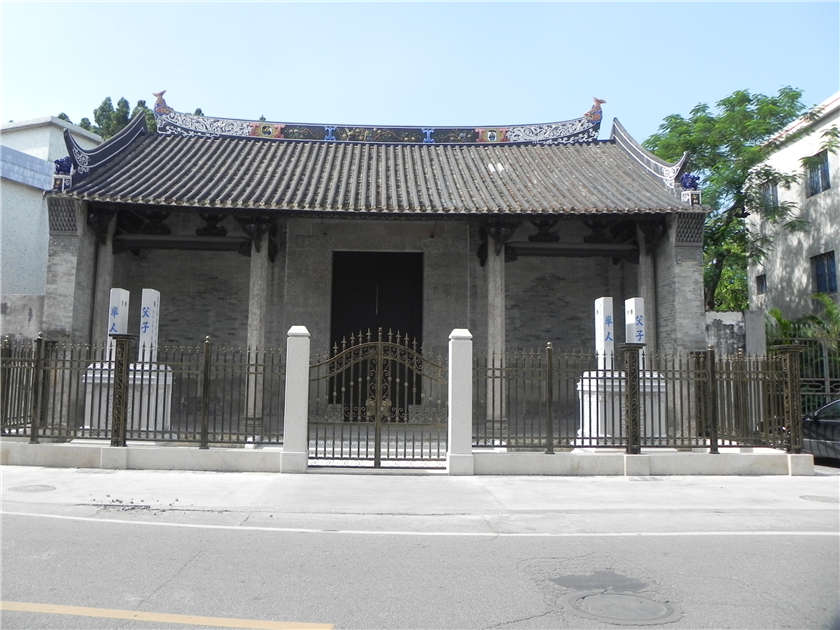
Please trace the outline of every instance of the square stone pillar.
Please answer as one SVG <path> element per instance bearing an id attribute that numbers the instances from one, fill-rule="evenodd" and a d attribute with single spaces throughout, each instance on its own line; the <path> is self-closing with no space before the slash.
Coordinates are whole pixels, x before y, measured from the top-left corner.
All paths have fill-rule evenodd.
<path id="1" fill-rule="evenodd" d="M 487 269 L 487 312 L 488 316 L 487 335 L 487 392 L 486 396 L 487 412 L 487 421 L 493 425 L 490 433 L 501 436 L 500 426 L 504 418 L 504 357 L 506 346 L 506 297 L 505 274 L 505 247 L 503 243 L 497 243 L 491 236 L 488 240 Z"/>
<path id="2" fill-rule="evenodd" d="M 655 273 L 655 262 L 653 252 L 642 228 L 637 223 L 636 228 L 636 235 L 639 251 L 638 274 L 638 295 L 644 300 L 646 315 L 646 347 L 651 354 L 655 354 L 657 350 L 656 282 Z"/>
<path id="3" fill-rule="evenodd" d="M 267 232 L 257 232 L 253 238 L 251 246 L 247 336 L 247 343 L 249 355 L 245 415 L 249 421 L 246 425 L 252 435 L 259 436 L 262 431 L 264 370 L 266 306 L 268 302 L 269 250 Z"/>
<path id="4" fill-rule="evenodd" d="M 113 239 L 116 226 L 116 219 L 110 216 L 103 216 L 100 223 L 100 230 L 95 243 L 95 264 L 93 317 L 92 337 L 91 342 L 98 345 L 102 345 L 108 341 L 108 308 L 110 301 L 110 292 L 113 286 L 114 265 Z"/>
<path id="5" fill-rule="evenodd" d="M 87 222 L 88 203 L 64 198 L 48 197 L 48 205 L 50 232 L 49 239 L 43 322 L 43 332 L 46 339 L 89 344 L 91 340 L 91 329 L 93 302 L 94 262 L 96 244 L 94 232 Z"/>
<path id="6" fill-rule="evenodd" d="M 308 409 L 309 391 L 310 333 L 305 326 L 293 326 L 288 330 L 286 350 L 286 368 L 283 452 L 281 466 L 281 472 L 299 473 L 306 472 L 309 448 L 308 443 Z"/>
<path id="7" fill-rule="evenodd" d="M 449 336 L 448 376 L 448 431 L 447 470 L 450 475 L 474 475 L 474 461 L 472 449 L 472 336 L 468 329 L 454 329 Z"/>

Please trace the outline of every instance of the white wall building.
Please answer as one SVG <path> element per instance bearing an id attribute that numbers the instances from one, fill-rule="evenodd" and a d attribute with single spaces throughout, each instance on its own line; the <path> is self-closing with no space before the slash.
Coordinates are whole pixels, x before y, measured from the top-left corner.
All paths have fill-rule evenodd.
<path id="1" fill-rule="evenodd" d="M 792 122 L 771 140 L 780 145 L 762 164 L 782 173 L 798 175 L 798 182 L 786 188 L 783 184 L 765 187 L 765 193 L 772 201 L 775 194 L 779 204 L 791 202 L 799 207 L 799 216 L 810 224 L 804 231 L 792 232 L 761 220 L 756 212 L 747 219 L 752 233 L 763 233 L 773 241 L 766 258 L 757 264 L 750 264 L 748 271 L 750 308 L 764 310 L 778 307 L 786 318 L 795 319 L 814 311 L 812 296 L 816 292 L 826 293 L 839 303 L 837 266 L 840 261 L 840 154 L 822 149 L 825 142 L 824 132 L 832 127 L 840 127 L 840 91 L 818 105 L 816 117 L 803 116 Z M 813 158 L 808 165 L 803 165 L 802 158 Z"/>
<path id="2" fill-rule="evenodd" d="M 67 151 L 63 135 L 65 130 L 69 130 L 74 139 L 84 148 L 92 148 L 101 143 L 102 137 L 55 117 L 47 117 L 27 121 L 7 123 L 0 131 L 0 252 L 0 334 L 33 337 L 40 327 L 44 301 L 49 233 L 48 218 L 44 192 L 52 188 L 55 159 L 66 157 Z"/>

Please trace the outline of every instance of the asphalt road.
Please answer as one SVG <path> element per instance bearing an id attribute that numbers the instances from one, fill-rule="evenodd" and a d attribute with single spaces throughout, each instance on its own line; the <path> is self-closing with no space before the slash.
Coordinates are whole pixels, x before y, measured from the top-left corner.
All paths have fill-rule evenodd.
<path id="1" fill-rule="evenodd" d="M 578 628 L 643 626 L 683 628 L 840 628 L 840 475 L 821 467 L 818 477 L 698 478 L 564 478 L 235 474 L 76 470 L 3 467 L 2 600 L 23 610 L 4 605 L 2 628 L 149 628 L 220 627 L 282 627 L 275 622 L 298 622 L 356 628 Z"/>

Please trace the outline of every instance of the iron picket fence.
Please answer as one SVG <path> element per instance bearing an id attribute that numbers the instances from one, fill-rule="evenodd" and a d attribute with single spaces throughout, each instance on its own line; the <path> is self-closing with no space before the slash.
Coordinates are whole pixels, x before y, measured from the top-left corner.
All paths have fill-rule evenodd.
<path id="1" fill-rule="evenodd" d="M 500 354 L 474 353 L 473 386 L 473 446 L 553 451 L 574 448 L 624 448 L 631 452 L 638 448 L 710 448 L 715 452 L 719 446 L 762 446 L 798 448 L 796 440 L 792 445 L 789 428 L 799 426 L 799 413 L 785 397 L 793 388 L 785 355 L 762 357 L 715 357 L 713 351 L 681 353 L 655 353 L 631 348 L 614 356 L 598 358 L 593 352 L 573 351 L 555 352 L 550 345 L 543 350 L 518 350 Z M 627 418 L 635 415 L 638 423 L 637 434 L 628 435 Z M 634 370 L 625 370 L 629 352 L 637 353 L 630 358 L 639 366 Z M 628 399 L 636 410 L 628 408 Z"/>
<path id="2" fill-rule="evenodd" d="M 7 337 L 2 343 L 0 374 L 2 378 L 2 435 L 59 440 L 82 439 L 102 439 L 227 445 L 282 444 L 285 376 L 284 355 L 279 349 L 253 349 L 213 344 L 208 337 L 203 344 L 191 346 L 163 345 L 156 349 L 154 360 L 129 361 L 126 367 L 125 402 L 121 402 L 119 369 L 115 343 L 95 344 L 56 343 L 41 339 L 13 344 Z M 113 417 L 120 404 L 124 406 L 124 432 L 119 425 L 115 436 Z M 129 357 L 138 356 L 133 348 L 129 348 Z"/>

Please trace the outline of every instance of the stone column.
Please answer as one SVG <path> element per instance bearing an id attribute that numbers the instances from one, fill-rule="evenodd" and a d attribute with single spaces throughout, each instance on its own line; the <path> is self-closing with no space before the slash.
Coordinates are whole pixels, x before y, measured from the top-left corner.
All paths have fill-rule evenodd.
<path id="1" fill-rule="evenodd" d="M 269 259 L 268 234 L 259 230 L 253 236 L 251 248 L 247 335 L 247 344 L 249 352 L 249 364 L 245 416 L 248 420 L 247 431 L 253 435 L 259 436 L 262 430 L 265 333 L 266 308 L 268 295 L 268 281 Z"/>
<path id="2" fill-rule="evenodd" d="M 636 234 L 639 250 L 638 277 L 638 294 L 644 301 L 646 312 L 646 345 L 649 352 L 655 354 L 657 349 L 656 322 L 657 318 L 656 309 L 656 284 L 654 260 L 653 252 L 642 228 L 637 223 L 636 228 Z"/>
<path id="3" fill-rule="evenodd" d="M 468 329 L 454 329 L 449 337 L 448 422 L 447 470 L 450 475 L 474 475 L 474 462 L 472 450 L 472 336 Z"/>
<path id="4" fill-rule="evenodd" d="M 305 326 L 292 326 L 288 332 L 287 338 L 283 452 L 280 472 L 301 473 L 306 471 L 308 458 L 308 410 L 309 388 L 310 334 Z"/>
<path id="5" fill-rule="evenodd" d="M 488 365 L 487 394 L 487 421 L 492 423 L 491 434 L 501 436 L 500 427 L 504 414 L 504 384 L 503 373 L 504 367 L 506 316 L 505 259 L 505 243 L 489 235 L 487 258 L 487 312 L 488 316 L 487 335 L 487 357 Z"/>
<path id="6" fill-rule="evenodd" d="M 96 243 L 94 293 L 92 336 L 91 343 L 101 345 L 108 341 L 108 310 L 110 299 L 110 291 L 113 286 L 114 266 L 113 240 L 116 224 L 116 220 L 111 216 L 103 215 L 99 223 Z"/>

